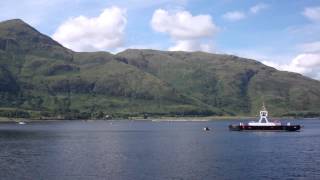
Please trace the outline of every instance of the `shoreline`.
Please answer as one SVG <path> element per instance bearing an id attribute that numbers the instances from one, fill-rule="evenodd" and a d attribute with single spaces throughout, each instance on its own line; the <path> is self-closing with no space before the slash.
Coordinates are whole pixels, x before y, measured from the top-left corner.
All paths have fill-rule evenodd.
<path id="1" fill-rule="evenodd" d="M 131 117 L 127 119 L 123 118 L 105 119 L 57 119 L 53 118 L 35 119 L 29 118 L 31 119 L 23 118 L 12 118 L 0 117 L 0 123 L 9 123 L 28 122 L 46 122 L 67 121 L 110 121 L 108 122 L 115 121 L 135 121 L 140 122 L 144 121 L 157 122 L 198 122 L 219 121 L 227 120 L 244 121 L 256 120 L 260 119 L 257 117 L 247 116 L 249 117 L 243 116 L 208 116 L 206 117 L 156 117 L 152 117 L 145 119 L 142 117 Z M 297 117 L 299 118 L 291 117 L 271 117 L 270 120 L 288 120 L 288 119 L 292 120 L 309 119 L 316 120 L 320 120 L 320 117 L 311 118 Z"/>

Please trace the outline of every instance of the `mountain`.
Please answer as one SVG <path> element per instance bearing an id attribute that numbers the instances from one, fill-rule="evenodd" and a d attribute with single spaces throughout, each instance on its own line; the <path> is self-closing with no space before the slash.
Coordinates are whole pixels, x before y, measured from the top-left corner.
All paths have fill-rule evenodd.
<path id="1" fill-rule="evenodd" d="M 320 82 L 295 73 L 280 71 L 256 61 L 230 55 L 216 54 L 201 52 L 174 52 L 150 50 L 129 49 L 114 55 L 107 52 L 75 52 L 66 48 L 46 35 L 42 34 L 32 27 L 21 20 L 16 19 L 0 22 L 0 116 L 13 117 L 29 117 L 33 118 L 44 117 L 67 118 L 99 118 L 109 115 L 125 117 L 145 114 L 156 115 L 255 115 L 264 101 L 273 116 L 292 115 L 315 116 L 319 115 L 320 101 Z"/>

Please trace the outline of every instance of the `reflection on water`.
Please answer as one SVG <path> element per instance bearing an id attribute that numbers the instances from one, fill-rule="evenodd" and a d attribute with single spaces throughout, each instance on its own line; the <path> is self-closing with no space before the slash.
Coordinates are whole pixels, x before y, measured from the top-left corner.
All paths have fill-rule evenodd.
<path id="1" fill-rule="evenodd" d="M 273 179 L 320 179 L 320 146 L 319 135 L 320 121 L 314 120 L 300 121 L 305 127 L 301 132 L 229 132 L 227 126 L 233 121 L 191 122 L 149 122 L 121 121 L 106 122 L 100 121 L 96 122 L 74 121 L 31 123 L 25 125 L 11 124 L 0 124 L 0 179 Z M 206 132 L 201 129 L 206 126 L 210 127 L 211 131 Z"/>

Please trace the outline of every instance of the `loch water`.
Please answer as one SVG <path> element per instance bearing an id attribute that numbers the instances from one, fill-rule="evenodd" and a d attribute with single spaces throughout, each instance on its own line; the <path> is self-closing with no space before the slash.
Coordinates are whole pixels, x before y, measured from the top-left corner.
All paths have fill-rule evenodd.
<path id="1" fill-rule="evenodd" d="M 226 179 L 320 179 L 320 119 L 292 120 L 291 124 L 301 124 L 304 128 L 299 132 L 232 132 L 228 130 L 228 125 L 240 121 L 223 120 L 192 122 L 188 121 L 182 122 L 122 121 L 67 121 L 45 122 L 33 122 L 22 125 L 14 123 L 0 123 L 0 179 L 25 179 L 66 180 L 73 179 L 80 180 L 95 179 L 148 180 L 167 179 L 178 180 L 217 179 L 221 180 Z M 207 125 L 212 131 L 202 131 Z"/>

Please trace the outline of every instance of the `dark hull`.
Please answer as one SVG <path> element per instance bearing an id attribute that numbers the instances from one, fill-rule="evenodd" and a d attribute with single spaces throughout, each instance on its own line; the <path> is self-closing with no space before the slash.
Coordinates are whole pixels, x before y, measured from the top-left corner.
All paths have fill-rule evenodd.
<path id="1" fill-rule="evenodd" d="M 234 131 L 297 131 L 301 129 L 300 125 L 292 125 L 288 126 L 284 125 L 276 126 L 257 126 L 241 125 L 230 125 L 229 128 L 229 130 Z"/>

